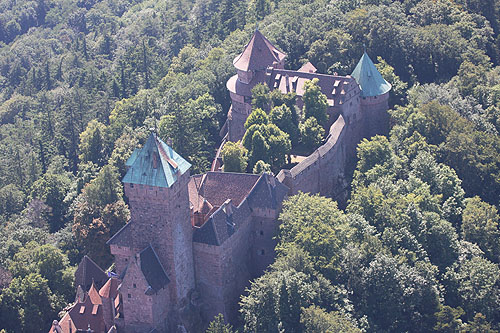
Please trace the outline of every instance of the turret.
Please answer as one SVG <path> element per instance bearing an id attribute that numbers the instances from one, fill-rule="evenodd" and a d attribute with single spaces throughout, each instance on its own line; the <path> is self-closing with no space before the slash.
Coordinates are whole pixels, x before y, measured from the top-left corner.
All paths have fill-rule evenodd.
<path id="1" fill-rule="evenodd" d="M 227 83 L 227 87 L 229 91 L 232 102 L 232 107 L 228 117 L 228 123 L 229 141 L 235 141 L 239 140 L 243 137 L 244 131 L 244 123 L 251 110 L 251 90 L 257 83 L 266 83 L 266 72 L 270 69 L 284 69 L 286 54 L 279 50 L 268 40 L 257 29 L 249 42 L 241 54 L 234 59 L 233 64 L 237 70 L 237 74 L 230 78 Z"/>
<path id="2" fill-rule="evenodd" d="M 379 72 L 366 52 L 365 51 L 351 75 L 355 78 L 361 89 L 361 107 L 365 123 L 365 132 L 370 136 L 377 134 L 387 133 L 388 128 L 388 116 L 387 112 L 388 108 L 389 91 L 391 90 L 391 84 L 386 81 Z"/>

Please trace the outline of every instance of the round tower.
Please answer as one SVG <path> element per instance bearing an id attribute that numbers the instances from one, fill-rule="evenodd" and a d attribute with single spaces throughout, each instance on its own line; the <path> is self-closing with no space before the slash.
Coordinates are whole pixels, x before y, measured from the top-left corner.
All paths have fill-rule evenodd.
<path id="1" fill-rule="evenodd" d="M 389 105 L 388 106 L 389 93 L 392 87 L 382 76 L 373 63 L 365 51 L 353 72 L 352 75 L 356 80 L 360 87 L 361 91 L 360 95 L 361 99 L 361 109 L 364 119 L 366 136 L 370 137 L 377 134 L 387 134 L 389 127 L 389 116 L 387 112 Z"/>

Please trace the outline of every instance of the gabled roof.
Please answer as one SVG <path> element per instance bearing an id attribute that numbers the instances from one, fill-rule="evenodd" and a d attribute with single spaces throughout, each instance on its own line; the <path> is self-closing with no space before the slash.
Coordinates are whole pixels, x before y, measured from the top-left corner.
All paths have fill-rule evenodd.
<path id="1" fill-rule="evenodd" d="M 168 188 L 172 186 L 180 175 L 184 174 L 192 165 L 184 159 L 158 137 L 155 133 L 151 133 L 143 148 L 134 152 L 126 163 L 129 168 L 125 176 L 122 181 L 125 183 L 146 185 L 151 186 Z"/>
<path id="2" fill-rule="evenodd" d="M 386 81 L 382 76 L 375 66 L 372 61 L 369 57 L 365 51 L 351 75 L 355 78 L 361 89 L 361 96 L 364 97 L 378 96 L 387 93 L 391 88 L 391 84 Z"/>
<path id="3" fill-rule="evenodd" d="M 84 290 L 88 290 L 93 282 L 100 288 L 105 283 L 108 278 L 105 272 L 91 259 L 86 255 L 85 255 L 81 261 L 75 273 L 75 286 L 81 285 Z"/>
<path id="4" fill-rule="evenodd" d="M 134 247 L 134 243 L 135 244 L 132 230 L 134 221 L 130 221 L 127 223 L 117 232 L 105 243 L 108 245 L 116 245 L 121 246 Z"/>
<path id="5" fill-rule="evenodd" d="M 277 209 L 286 196 L 288 192 L 288 187 L 281 183 L 273 176 L 267 173 L 263 173 L 247 197 L 247 201 L 252 209 L 257 208 Z"/>
<path id="6" fill-rule="evenodd" d="M 261 34 L 259 30 L 256 30 L 254 34 L 242 53 L 234 59 L 233 63 L 236 69 L 244 71 L 259 70 L 264 70 L 275 62 L 279 62 L 285 58 L 286 54 L 279 50 Z"/>
<path id="7" fill-rule="evenodd" d="M 197 176 L 191 177 L 188 187 L 189 189 L 189 199 L 194 208 L 198 210 L 202 205 L 204 200 L 208 201 L 212 207 L 220 207 L 227 199 L 231 199 L 233 204 L 237 206 L 241 203 L 258 180 L 260 175 L 239 173 L 221 172 L 208 172 L 202 176 Z"/>
<path id="8" fill-rule="evenodd" d="M 140 254 L 140 258 L 141 270 L 143 274 L 151 288 L 155 293 L 167 285 L 170 281 L 156 253 L 150 245 L 143 250 L 142 250 Z"/>

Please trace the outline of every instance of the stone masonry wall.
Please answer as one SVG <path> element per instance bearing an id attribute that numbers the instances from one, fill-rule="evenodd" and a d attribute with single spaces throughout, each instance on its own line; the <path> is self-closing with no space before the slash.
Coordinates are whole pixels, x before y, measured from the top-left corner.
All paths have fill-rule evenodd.
<path id="1" fill-rule="evenodd" d="M 208 322 L 217 314 L 221 313 L 230 321 L 234 321 L 238 315 L 238 301 L 240 296 L 248 285 L 252 276 L 250 273 L 250 249 L 253 237 L 252 232 L 251 215 L 246 220 L 242 221 L 235 233 L 220 246 L 210 245 L 194 242 L 193 245 L 193 252 L 195 260 L 195 267 L 197 287 L 202 298 L 202 315 L 204 320 Z"/>

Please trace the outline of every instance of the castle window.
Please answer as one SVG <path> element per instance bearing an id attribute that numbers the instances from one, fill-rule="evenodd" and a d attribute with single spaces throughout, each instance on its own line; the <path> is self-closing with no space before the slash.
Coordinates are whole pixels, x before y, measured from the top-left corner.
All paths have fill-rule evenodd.
<path id="1" fill-rule="evenodd" d="M 130 183 L 130 187 L 133 188 L 134 188 L 134 184 L 132 183 Z"/>
<path id="2" fill-rule="evenodd" d="M 260 230 L 260 235 L 263 236 L 264 234 L 263 230 Z"/>
<path id="3" fill-rule="evenodd" d="M 128 298 L 130 299 L 131 298 L 131 294 L 128 294 Z"/>
<path id="4" fill-rule="evenodd" d="M 265 255 L 265 250 L 263 249 L 260 250 L 260 255 Z"/>
<path id="5" fill-rule="evenodd" d="M 125 258 L 125 262 L 128 262 L 128 260 L 129 259 Z"/>
<path id="6" fill-rule="evenodd" d="M 136 288 L 136 284 L 134 282 L 133 287 L 134 288 Z"/>

